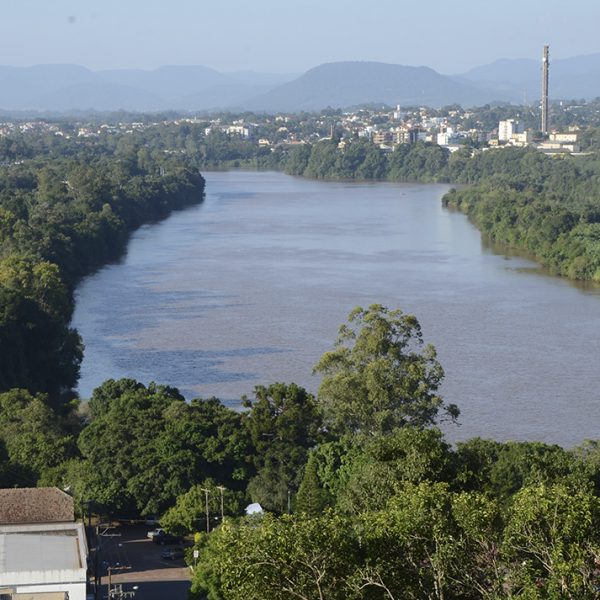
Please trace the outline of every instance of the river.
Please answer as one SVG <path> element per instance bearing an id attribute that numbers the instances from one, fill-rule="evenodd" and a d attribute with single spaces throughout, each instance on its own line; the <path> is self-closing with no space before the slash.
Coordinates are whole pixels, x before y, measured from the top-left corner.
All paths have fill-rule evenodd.
<path id="1" fill-rule="evenodd" d="M 484 245 L 476 228 L 461 214 L 442 209 L 440 200 L 448 185 L 319 182 L 273 173 L 233 171 L 207 173 L 206 200 L 201 204 L 176 213 L 161 223 L 145 226 L 133 234 L 125 257 L 82 281 L 77 291 L 73 325 L 79 329 L 86 346 L 79 391 L 84 398 L 105 379 L 125 376 L 177 386 L 188 398 L 216 396 L 233 407 L 258 384 L 292 380 L 315 392 L 319 382 L 310 372 L 321 354 L 332 346 L 339 325 L 354 306 L 379 303 L 415 314 L 422 324 L 425 340 L 435 345 L 446 374 L 442 392 L 446 401 L 457 403 L 461 410 L 460 426 L 446 429 L 452 441 L 478 436 L 507 440 L 542 440 L 570 447 L 588 438 L 600 438 L 600 290 L 580 288 L 565 280 L 545 275 L 530 260 L 498 253 Z"/>

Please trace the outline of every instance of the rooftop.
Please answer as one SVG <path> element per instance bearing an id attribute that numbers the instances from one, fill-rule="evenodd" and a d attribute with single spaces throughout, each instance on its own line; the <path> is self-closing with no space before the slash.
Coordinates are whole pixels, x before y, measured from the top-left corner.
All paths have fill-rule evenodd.
<path id="1" fill-rule="evenodd" d="M 55 487 L 46 487 L 44 488 L 20 488 L 0 489 L 0 525 L 9 524 L 74 522 L 74 510 L 72 497 Z"/>
<path id="2" fill-rule="evenodd" d="M 18 525 L 0 526 L 0 586 L 33 585 L 85 581 L 86 577 L 87 547 L 82 523 L 64 524 Z"/>

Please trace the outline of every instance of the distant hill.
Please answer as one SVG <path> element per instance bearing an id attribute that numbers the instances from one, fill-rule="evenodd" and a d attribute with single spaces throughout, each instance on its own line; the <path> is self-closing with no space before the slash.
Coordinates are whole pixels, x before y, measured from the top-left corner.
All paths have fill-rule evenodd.
<path id="1" fill-rule="evenodd" d="M 107 110 L 154 111 L 158 110 L 177 109 L 196 111 L 242 105 L 244 101 L 291 79 L 294 75 L 246 72 L 222 73 L 204 66 L 167 66 L 148 71 L 135 69 L 94 71 L 75 65 L 38 65 L 31 67 L 18 67 L 0 66 L 0 110 L 38 110 L 42 111 Z"/>
<path id="2" fill-rule="evenodd" d="M 456 103 L 463 104 L 467 106 L 484 103 L 493 99 L 491 95 L 473 84 L 442 75 L 427 67 L 414 67 L 372 62 L 336 62 L 321 65 L 310 70 L 299 77 L 247 102 L 246 107 L 251 110 L 284 111 L 317 110 L 328 106 L 341 108 L 370 103 L 441 106 Z"/>
<path id="3" fill-rule="evenodd" d="M 485 89 L 514 102 L 523 102 L 525 94 L 529 102 L 535 101 L 539 96 L 541 87 L 541 60 L 523 59 L 502 59 L 489 64 L 475 68 L 455 78 Z M 555 99 L 590 99 L 600 96 L 600 54 L 578 56 L 566 59 L 554 59 L 550 54 L 550 98 Z"/>
<path id="4" fill-rule="evenodd" d="M 168 110 L 205 111 L 221 109 L 267 111 L 281 111 L 320 110 L 327 107 L 344 108 L 360 105 L 388 104 L 441 106 L 457 103 L 467 107 L 491 102 L 536 103 L 540 92 L 541 61 L 530 59 L 502 59 L 455 76 L 443 75 L 427 67 L 417 67 L 371 62 L 339 62 L 320 65 L 300 75 L 263 73 L 248 71 L 225 73 L 203 66 L 166 66 L 153 70 L 134 69 L 93 71 L 77 65 L 39 65 L 31 67 L 0 66 L 0 111 L 37 111 L 60 112 L 125 110 L 130 111 L 155 111 Z M 553 61 L 551 53 L 550 74 L 550 94 L 553 99 L 594 98 L 600 96 L 600 53 Z"/>

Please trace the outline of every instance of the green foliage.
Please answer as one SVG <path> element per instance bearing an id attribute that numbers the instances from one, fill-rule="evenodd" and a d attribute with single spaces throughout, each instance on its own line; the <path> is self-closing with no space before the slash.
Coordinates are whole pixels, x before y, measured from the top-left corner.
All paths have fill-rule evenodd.
<path id="1" fill-rule="evenodd" d="M 246 400 L 244 406 L 250 409 L 244 416 L 243 423 L 250 436 L 254 450 L 253 460 L 257 473 L 250 483 L 248 490 L 253 500 L 260 503 L 266 509 L 281 512 L 286 511 L 289 498 L 297 491 L 301 481 L 303 468 L 306 463 L 309 449 L 316 445 L 322 438 L 322 419 L 313 396 L 295 384 L 274 383 L 267 387 L 258 385 L 255 389 L 256 400 L 252 401 Z"/>
<path id="2" fill-rule="evenodd" d="M 451 419 L 458 417 L 458 409 L 452 405 L 445 407 L 442 400 L 436 393 L 443 377 L 443 370 L 436 358 L 435 348 L 429 344 L 421 350 L 422 338 L 420 324 L 413 315 L 405 315 L 399 310 L 391 311 L 380 305 L 373 305 L 366 309 L 358 307 L 349 314 L 349 325 L 341 325 L 334 350 L 324 353 L 314 370 L 324 375 L 319 391 L 319 399 L 329 428 L 339 432 L 360 432 L 366 434 L 390 433 L 394 428 L 409 425 L 424 427 L 435 423 L 440 410 L 444 410 Z"/>
<path id="3" fill-rule="evenodd" d="M 313 517 L 319 515 L 330 505 L 331 499 L 329 495 L 322 485 L 319 479 L 315 455 L 311 454 L 306 465 L 303 478 L 299 488 L 295 503 L 295 512 Z"/>
<path id="4" fill-rule="evenodd" d="M 444 181 L 446 177 L 445 170 L 448 160 L 448 150 L 434 144 L 416 143 L 418 144 L 400 144 L 390 156 L 388 178 L 395 181 Z"/>
<path id="5" fill-rule="evenodd" d="M 348 456 L 340 468 L 338 475 L 343 484 L 339 486 L 335 505 L 343 512 L 356 514 L 383 509 L 389 500 L 399 489 L 403 489 L 406 483 L 435 482 L 451 480 L 453 458 L 449 446 L 443 440 L 441 432 L 436 429 L 424 430 L 412 427 L 402 427 L 385 436 L 366 438 L 361 445 L 361 452 Z"/>
<path id="6" fill-rule="evenodd" d="M 173 156 L 149 151 L 147 143 L 137 141 L 122 143 L 111 140 L 80 141 L 75 138 L 58 141 L 39 137 L 15 140 L 14 148 L 5 140 L 2 145 L 11 158 L 0 166 L 0 391 L 18 387 L 49 394 L 56 406 L 69 401 L 78 377 L 83 345 L 76 332 L 69 328 L 73 306 L 73 289 L 79 279 L 101 265 L 118 257 L 123 250 L 129 233 L 143 223 L 166 216 L 171 210 L 201 201 L 205 182 L 196 169 L 189 168 L 185 156 Z M 18 156 L 26 156 L 29 160 L 14 160 Z"/>
<path id="7" fill-rule="evenodd" d="M 112 403 L 120 398 L 124 393 L 146 389 L 143 384 L 129 378 L 123 378 L 118 380 L 110 379 L 104 382 L 98 387 L 94 389 L 88 404 L 92 419 L 101 417 L 110 411 Z"/>
<path id="8" fill-rule="evenodd" d="M 54 468 L 76 455 L 75 437 L 65 432 L 66 427 L 48 405 L 48 397 L 41 395 L 33 396 L 26 391 L 16 389 L 0 394 L 0 464 L 4 453 L 4 471 L 7 482 L 11 480 L 18 486 L 35 486 L 38 480 Z"/>
<path id="9" fill-rule="evenodd" d="M 553 598 L 575 598 L 583 600 L 597 598 L 598 562 L 600 555 L 600 504 L 597 498 L 587 491 L 573 489 L 561 484 L 552 486 L 541 485 L 525 488 L 515 495 L 514 502 L 508 515 L 503 544 L 505 555 L 511 566 L 509 581 L 511 589 L 522 597 L 534 599 Z"/>
<path id="10" fill-rule="evenodd" d="M 320 518 L 282 517 L 277 519 L 267 515 L 259 520 L 251 519 L 235 523 L 227 522 L 210 536 L 204 543 L 192 583 L 192 598 L 201 598 L 204 593 L 209 600 L 262 600 L 266 598 L 277 600 L 324 598 L 344 600 L 359 599 L 361 595 L 352 591 L 346 583 L 351 574 L 359 548 L 355 536 L 348 535 L 349 527 L 347 521 L 340 517 L 329 515 Z"/>
<path id="11" fill-rule="evenodd" d="M 320 179 L 337 180 L 381 180 L 388 179 L 394 181 L 443 181 L 447 179 L 448 151 L 436 145 L 423 143 L 400 145 L 389 155 L 368 140 L 344 140 L 342 147 L 338 146 L 338 140 L 325 139 L 311 146 L 305 145 L 292 150 L 283 158 L 282 165 L 284 171 L 290 174 Z"/>
<path id="12" fill-rule="evenodd" d="M 188 491 L 177 498 L 175 505 L 168 509 L 160 518 L 161 526 L 168 531 L 178 535 L 182 535 L 198 531 L 206 530 L 206 504 L 208 492 L 208 515 L 211 530 L 217 524 L 221 524 L 221 490 L 223 494 L 223 515 L 227 516 L 232 515 L 236 516 L 240 514 L 247 503 L 244 492 L 229 490 L 225 488 L 220 489 L 213 480 L 207 479 L 200 484 L 192 486 Z"/>
<path id="13" fill-rule="evenodd" d="M 26 388 L 34 392 L 48 392 L 56 405 L 63 391 L 75 385 L 79 374 L 79 365 L 82 358 L 82 345 L 78 334 L 63 321 L 50 315 L 34 300 L 27 297 L 23 292 L 0 286 L 0 390 L 8 390 L 12 388 Z"/>
<path id="14" fill-rule="evenodd" d="M 130 380 L 105 383 L 101 394 L 94 395 L 101 410 L 79 436 L 79 448 L 91 474 L 88 495 L 109 510 L 135 509 L 141 514 L 156 513 L 165 509 L 195 484 L 211 477 L 231 489 L 239 489 L 244 483 L 248 446 L 248 441 L 240 422 L 240 415 L 224 407 L 216 400 L 194 400 L 188 405 L 176 389 L 152 384 L 147 387 Z"/>
<path id="15" fill-rule="evenodd" d="M 598 189 L 595 184 L 600 170 L 596 157 L 552 159 L 529 150 L 503 150 L 485 152 L 463 165 L 453 176 L 454 181 L 479 182 L 477 186 L 451 192 L 442 199 L 446 206 L 464 211 L 477 225 L 487 238 L 508 248 L 513 248 L 533 256 L 552 272 L 574 279 L 600 281 L 600 218 Z"/>
<path id="16" fill-rule="evenodd" d="M 595 598 L 597 579 L 599 502 L 591 493 L 562 486 L 522 488 L 505 513 L 495 500 L 477 492 L 452 492 L 446 483 L 422 482 L 417 484 L 406 483 L 395 492 L 382 509 L 365 511 L 351 518 L 328 512 L 315 516 L 268 516 L 227 522 L 209 536 L 202 536 L 199 545 L 201 555 L 193 576 L 191 598 L 223 599 L 260 598 L 266 600 L 294 597 L 305 598 L 424 599 L 498 600 L 502 598 Z"/>

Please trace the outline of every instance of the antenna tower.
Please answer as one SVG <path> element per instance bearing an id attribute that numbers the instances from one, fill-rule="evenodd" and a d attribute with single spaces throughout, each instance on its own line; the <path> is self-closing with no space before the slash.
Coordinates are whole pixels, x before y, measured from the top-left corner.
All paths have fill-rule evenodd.
<path id="1" fill-rule="evenodd" d="M 549 129 L 549 103 L 548 99 L 549 69 L 549 46 L 545 45 L 543 49 L 542 66 L 542 83 L 541 106 L 541 131 L 543 134 L 547 134 Z"/>

